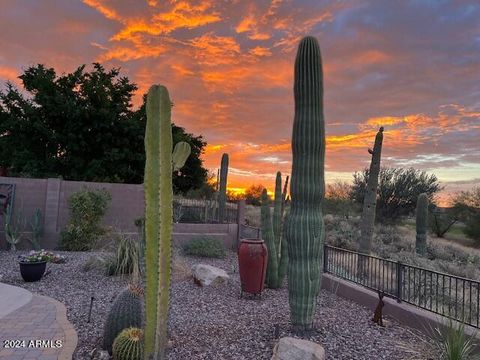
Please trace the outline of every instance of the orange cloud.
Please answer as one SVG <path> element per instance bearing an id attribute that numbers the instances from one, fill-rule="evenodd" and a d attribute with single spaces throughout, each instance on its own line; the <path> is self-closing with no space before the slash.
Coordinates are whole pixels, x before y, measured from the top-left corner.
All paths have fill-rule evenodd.
<path id="1" fill-rule="evenodd" d="M 83 0 L 84 3 L 89 6 L 95 9 L 107 18 L 113 20 L 119 21 L 122 22 L 122 19 L 117 12 L 113 9 L 104 5 L 102 1 L 103 0 Z"/>
<path id="2" fill-rule="evenodd" d="M 265 56 L 269 56 L 273 54 L 272 53 L 269 48 L 263 47 L 258 46 L 254 48 L 249 50 L 249 53 L 253 54 L 253 55 L 261 57 Z"/>

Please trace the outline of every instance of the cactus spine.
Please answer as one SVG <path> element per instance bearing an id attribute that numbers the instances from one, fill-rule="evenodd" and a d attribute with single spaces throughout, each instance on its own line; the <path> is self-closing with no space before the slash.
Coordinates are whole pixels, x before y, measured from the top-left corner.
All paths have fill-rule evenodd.
<path id="1" fill-rule="evenodd" d="M 302 39 L 299 46 L 295 62 L 294 81 L 295 113 L 292 137 L 292 153 L 293 157 L 290 189 L 291 207 L 286 226 L 286 237 L 288 245 L 288 282 L 291 319 L 294 329 L 298 331 L 308 330 L 312 328 L 316 304 L 316 297 L 320 288 L 323 253 L 323 245 L 325 233 L 322 212 L 322 206 L 324 195 L 324 186 L 325 129 L 323 107 L 323 75 L 320 49 L 316 38 L 308 36 Z"/>
<path id="2" fill-rule="evenodd" d="M 226 200 L 227 180 L 228 170 L 229 156 L 225 152 L 222 156 L 221 163 L 220 176 L 219 195 L 218 199 L 219 203 L 219 223 L 223 223 L 225 219 Z"/>
<path id="3" fill-rule="evenodd" d="M 113 344 L 113 360 L 142 360 L 144 355 L 143 346 L 143 331 L 139 328 L 131 327 L 123 330 L 116 338 Z"/>
<path id="4" fill-rule="evenodd" d="M 272 288 L 278 288 L 282 285 L 286 272 L 288 261 L 288 257 L 286 239 L 283 235 L 283 219 L 285 192 L 282 194 L 282 184 L 281 173 L 277 171 L 276 179 L 273 218 L 273 222 L 271 216 L 267 193 L 265 188 L 262 193 L 262 208 L 261 219 L 262 233 L 268 249 L 268 259 L 266 281 L 267 287 Z"/>
<path id="5" fill-rule="evenodd" d="M 425 255 L 426 251 L 427 230 L 428 224 L 428 197 L 426 193 L 423 193 L 418 196 L 416 210 L 416 250 L 417 254 L 421 255 Z"/>
<path id="6" fill-rule="evenodd" d="M 372 155 L 366 191 L 363 206 L 361 225 L 361 233 L 359 247 L 359 252 L 366 253 L 370 253 L 372 239 L 374 226 L 376 207 L 377 190 L 378 184 L 378 179 L 380 171 L 380 165 L 383 135 L 383 127 L 381 127 L 376 135 L 373 152 L 369 150 Z"/>
<path id="7" fill-rule="evenodd" d="M 145 306 L 146 317 L 145 332 L 145 360 L 151 359 L 152 354 L 154 359 L 165 359 L 164 352 L 167 341 L 167 328 L 171 267 L 171 244 L 173 212 L 172 170 L 178 170 L 185 162 L 190 152 L 184 142 L 176 144 L 174 151 L 173 162 L 172 161 L 171 101 L 166 87 L 159 85 L 153 85 L 148 92 L 146 107 L 147 119 L 145 138 L 145 145 L 146 157 L 144 183 L 145 191 L 145 227 L 146 247 L 145 251 L 146 273 L 146 283 Z"/>
<path id="8" fill-rule="evenodd" d="M 108 314 L 104 329 L 103 340 L 103 348 L 112 354 L 112 346 L 116 337 L 123 329 L 131 327 L 142 327 L 143 295 L 143 290 L 140 286 L 131 285 L 122 291 L 116 298 Z"/>

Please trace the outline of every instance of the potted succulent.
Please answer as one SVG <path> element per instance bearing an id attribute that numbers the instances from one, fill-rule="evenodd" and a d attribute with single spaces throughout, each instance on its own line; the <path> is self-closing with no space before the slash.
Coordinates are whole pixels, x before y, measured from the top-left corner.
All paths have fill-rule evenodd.
<path id="1" fill-rule="evenodd" d="M 46 269 L 46 263 L 49 262 L 57 263 L 61 263 L 65 262 L 65 258 L 66 257 L 43 250 L 37 251 L 31 251 L 26 255 L 20 255 L 19 258 L 20 270 L 22 278 L 27 282 L 32 282 L 40 280 L 44 274 Z"/>

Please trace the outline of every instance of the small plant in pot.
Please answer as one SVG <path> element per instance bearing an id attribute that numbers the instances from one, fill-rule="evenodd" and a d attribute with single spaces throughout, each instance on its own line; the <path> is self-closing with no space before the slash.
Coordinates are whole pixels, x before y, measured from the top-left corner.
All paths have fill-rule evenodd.
<path id="1" fill-rule="evenodd" d="M 37 251 L 32 251 L 25 255 L 21 255 L 17 258 L 19 258 L 20 270 L 22 278 L 27 282 L 32 282 L 40 280 L 44 274 L 46 269 L 46 263 L 49 262 L 57 263 L 61 263 L 65 262 L 65 257 L 56 254 L 43 250 Z"/>

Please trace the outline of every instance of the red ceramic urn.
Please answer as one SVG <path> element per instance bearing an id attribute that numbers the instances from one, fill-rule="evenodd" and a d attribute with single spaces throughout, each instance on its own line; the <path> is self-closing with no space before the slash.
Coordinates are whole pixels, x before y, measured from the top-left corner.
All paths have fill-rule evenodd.
<path id="1" fill-rule="evenodd" d="M 262 239 L 242 239 L 238 249 L 239 271 L 242 290 L 242 295 L 244 291 L 251 294 L 261 294 L 264 288 L 268 257 L 266 245 Z"/>

